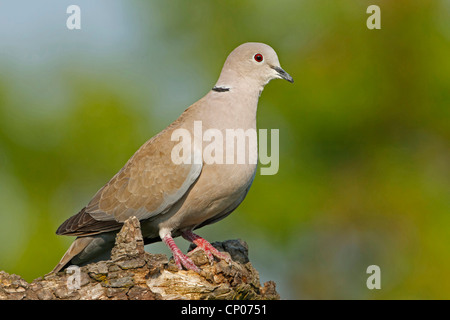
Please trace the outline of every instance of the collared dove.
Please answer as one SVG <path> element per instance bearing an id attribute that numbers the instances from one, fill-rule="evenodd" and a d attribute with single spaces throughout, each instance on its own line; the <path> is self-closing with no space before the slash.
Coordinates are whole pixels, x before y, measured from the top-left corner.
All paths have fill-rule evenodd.
<path id="1" fill-rule="evenodd" d="M 276 52 L 268 45 L 261 43 L 244 43 L 231 52 L 226 60 L 217 83 L 204 97 L 185 110 L 180 117 L 161 132 L 146 142 L 128 161 L 125 165 L 110 181 L 97 192 L 89 203 L 77 214 L 66 220 L 55 232 L 59 235 L 78 236 L 53 270 L 57 272 L 72 264 L 81 266 L 92 262 L 109 259 L 115 237 L 125 220 L 133 216 L 139 218 L 145 244 L 162 240 L 172 251 L 176 266 L 200 272 L 199 268 L 175 244 L 173 237 L 181 236 L 197 245 L 197 249 L 203 250 L 211 261 L 214 257 L 229 260 L 228 256 L 218 251 L 208 242 L 191 231 L 223 219 L 238 207 L 245 197 L 253 181 L 256 171 L 256 163 L 232 164 L 206 163 L 202 161 L 188 161 L 177 163 L 173 162 L 172 151 L 178 141 L 173 141 L 172 134 L 179 128 L 194 134 L 194 122 L 201 121 L 203 130 L 216 129 L 224 132 L 228 129 L 256 129 L 256 114 L 259 97 L 264 87 L 270 80 L 278 78 L 293 82 L 292 77 L 281 68 Z M 203 151 L 203 145 L 193 141 L 191 152 L 195 160 Z M 257 159 L 257 149 L 245 150 L 254 153 L 252 158 Z"/>

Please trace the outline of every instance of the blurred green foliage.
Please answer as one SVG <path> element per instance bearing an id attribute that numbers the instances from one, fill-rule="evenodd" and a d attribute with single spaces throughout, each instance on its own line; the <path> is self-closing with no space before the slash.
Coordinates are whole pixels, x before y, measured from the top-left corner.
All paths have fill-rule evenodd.
<path id="1" fill-rule="evenodd" d="M 348 299 L 449 298 L 450 240 L 450 49 L 450 6 L 448 1 L 358 1 L 354 0 L 254 1 L 97 1 L 97 8 L 79 0 L 82 13 L 82 31 L 65 31 L 65 7 L 61 6 L 61 25 L 51 25 L 34 41 L 38 44 L 31 49 L 24 44 L 22 58 L 9 56 L 10 46 L 0 45 L 0 269 L 21 275 L 29 281 L 51 270 L 72 240 L 53 234 L 59 224 L 82 208 L 99 188 L 116 173 L 140 145 L 171 122 L 190 104 L 206 93 L 216 80 L 227 54 L 236 46 L 248 40 L 269 43 L 278 53 L 281 64 L 295 79 L 294 85 L 281 81 L 272 81 L 261 96 L 258 113 L 259 128 L 280 128 L 280 171 L 274 176 L 257 176 L 247 198 L 235 213 L 223 221 L 199 231 L 210 240 L 240 237 L 249 242 L 251 259 L 264 280 L 275 279 L 283 298 L 339 298 Z M 117 20 L 99 26 L 94 24 L 96 17 L 109 17 L 112 2 L 126 27 L 113 29 L 123 46 L 110 46 L 103 37 L 91 42 L 84 40 L 98 27 L 107 31 Z M 370 291 L 366 286 L 366 267 L 379 264 L 382 274 L 382 289 Z M 373 3 L 381 7 L 381 30 L 368 30 L 366 8 Z M 32 62 L 51 51 L 56 55 L 41 65 Z M 35 15 L 46 15 L 46 6 L 54 7 L 56 2 L 48 1 Z M 53 36 L 51 45 L 39 46 L 40 41 Z"/>

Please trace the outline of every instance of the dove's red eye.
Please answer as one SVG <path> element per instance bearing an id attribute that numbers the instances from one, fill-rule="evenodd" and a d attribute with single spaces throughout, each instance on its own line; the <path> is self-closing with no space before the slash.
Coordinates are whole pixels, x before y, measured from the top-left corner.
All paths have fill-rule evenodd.
<path id="1" fill-rule="evenodd" d="M 257 55 L 256 53 L 254 57 L 255 61 L 260 62 L 264 61 L 263 60 L 263 56 L 262 55 L 258 53 Z"/>

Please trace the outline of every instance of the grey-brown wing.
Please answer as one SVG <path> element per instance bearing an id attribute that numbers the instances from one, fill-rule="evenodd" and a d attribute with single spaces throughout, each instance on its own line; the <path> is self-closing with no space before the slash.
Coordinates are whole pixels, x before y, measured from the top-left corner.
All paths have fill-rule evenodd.
<path id="1" fill-rule="evenodd" d="M 172 160 L 171 153 L 175 143 L 169 140 L 164 143 L 156 140 L 162 136 L 156 136 L 141 147 L 118 173 L 103 187 L 99 190 L 89 203 L 81 212 L 67 220 L 58 230 L 58 234 L 85 235 L 115 230 L 119 229 L 123 222 L 131 216 L 136 216 L 140 221 L 164 213 L 183 196 L 200 175 L 202 168 L 202 163 L 186 163 L 177 164 Z M 198 152 L 192 152 L 192 160 L 198 156 Z"/>

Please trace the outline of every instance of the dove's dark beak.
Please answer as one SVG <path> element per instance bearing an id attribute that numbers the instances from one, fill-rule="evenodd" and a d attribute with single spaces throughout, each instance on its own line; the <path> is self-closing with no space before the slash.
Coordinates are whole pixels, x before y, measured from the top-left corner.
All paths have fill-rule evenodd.
<path id="1" fill-rule="evenodd" d="M 277 72 L 280 77 L 281 78 L 286 80 L 292 83 L 294 82 L 293 78 L 285 71 L 280 67 L 276 66 L 272 66 L 272 70 L 273 69 Z"/>

